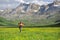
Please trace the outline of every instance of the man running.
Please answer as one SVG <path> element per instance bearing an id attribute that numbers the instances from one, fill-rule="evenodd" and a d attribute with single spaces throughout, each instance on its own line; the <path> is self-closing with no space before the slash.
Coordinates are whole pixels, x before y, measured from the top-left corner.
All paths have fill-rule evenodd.
<path id="1" fill-rule="evenodd" d="M 22 26 L 23 26 L 25 25 L 21 22 L 18 23 L 20 32 L 22 31 Z"/>

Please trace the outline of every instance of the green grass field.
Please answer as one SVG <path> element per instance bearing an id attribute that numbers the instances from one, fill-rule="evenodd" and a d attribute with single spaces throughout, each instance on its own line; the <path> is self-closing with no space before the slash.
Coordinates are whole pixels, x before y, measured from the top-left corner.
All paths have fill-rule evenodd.
<path id="1" fill-rule="evenodd" d="M 60 28 L 23 28 L 21 34 L 18 28 L 0 28 L 0 40 L 60 40 Z"/>

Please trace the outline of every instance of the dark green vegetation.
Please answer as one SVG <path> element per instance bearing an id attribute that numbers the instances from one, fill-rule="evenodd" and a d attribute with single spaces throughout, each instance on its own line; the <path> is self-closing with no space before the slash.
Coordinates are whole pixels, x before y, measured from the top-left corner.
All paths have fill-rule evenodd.
<path id="1" fill-rule="evenodd" d="M 39 26 L 46 27 L 44 26 L 48 27 L 51 26 L 49 27 L 54 27 L 55 26 L 60 27 L 60 24 L 58 23 L 57 22 L 57 20 L 55 24 L 55 19 L 54 18 L 46 19 L 40 19 L 42 20 L 37 19 L 27 20 L 28 19 L 21 20 L 23 19 L 19 20 L 7 20 L 4 18 L 0 17 L 0 26 L 13 26 L 17 27 L 19 22 L 21 21 L 26 25 L 24 26 L 28 26 L 32 27 L 30 26 L 34 27 L 32 26 L 38 27 L 36 26 L 41 27 Z M 59 20 L 58 22 L 59 22 L 60 22 Z"/>
<path id="2" fill-rule="evenodd" d="M 18 28 L 0 28 L 0 40 L 60 40 L 60 28 L 23 28 L 21 34 Z"/>
<path id="3" fill-rule="evenodd" d="M 0 26 L 14 26 L 14 23 L 11 21 L 7 20 L 4 18 L 0 17 Z"/>

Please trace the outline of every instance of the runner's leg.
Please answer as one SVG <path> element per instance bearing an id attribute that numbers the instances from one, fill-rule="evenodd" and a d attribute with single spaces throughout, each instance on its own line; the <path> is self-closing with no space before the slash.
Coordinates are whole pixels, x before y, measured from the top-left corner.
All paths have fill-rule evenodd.
<path id="1" fill-rule="evenodd" d="M 22 27 L 20 25 L 20 33 L 22 31 Z"/>

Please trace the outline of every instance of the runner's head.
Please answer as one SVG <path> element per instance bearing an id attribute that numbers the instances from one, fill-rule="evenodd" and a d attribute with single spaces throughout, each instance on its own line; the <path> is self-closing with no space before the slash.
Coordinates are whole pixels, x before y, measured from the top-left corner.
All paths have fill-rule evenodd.
<path id="1" fill-rule="evenodd" d="M 20 20 L 20 25 L 22 23 Z"/>

